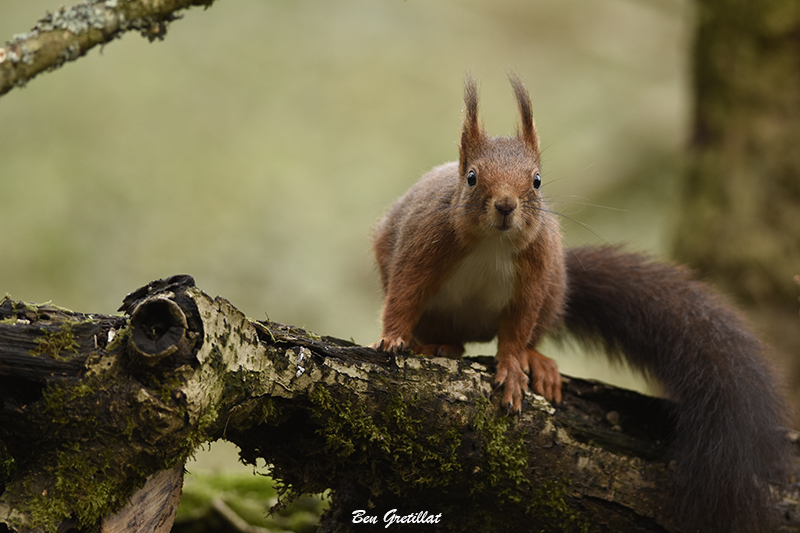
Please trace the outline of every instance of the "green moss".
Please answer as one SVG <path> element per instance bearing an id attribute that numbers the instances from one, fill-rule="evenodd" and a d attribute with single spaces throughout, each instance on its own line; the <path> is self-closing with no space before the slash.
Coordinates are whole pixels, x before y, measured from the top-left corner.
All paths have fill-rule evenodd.
<path id="1" fill-rule="evenodd" d="M 309 395 L 311 401 L 318 406 L 319 410 L 314 412 L 320 417 L 324 415 L 323 428 L 320 430 L 326 441 L 325 451 L 331 453 L 341 458 L 347 458 L 356 451 L 365 452 L 368 444 L 375 444 L 384 451 L 388 451 L 388 444 L 384 435 L 373 421 L 372 417 L 368 416 L 363 406 L 352 405 L 348 402 L 335 401 L 327 390 L 321 387 L 316 387 Z"/>
<path id="2" fill-rule="evenodd" d="M 114 450 L 94 443 L 82 443 L 70 439 L 71 428 L 78 422 L 82 427 L 80 431 L 91 431 L 98 423 L 95 415 L 87 415 L 91 410 L 84 409 L 82 404 L 96 394 L 97 389 L 85 380 L 74 384 L 57 386 L 51 385 L 46 388 L 39 406 L 41 415 L 51 422 L 48 426 L 53 431 L 47 437 L 52 443 L 60 443 L 37 462 L 43 467 L 40 474 L 31 474 L 24 484 L 28 496 L 27 507 L 33 527 L 41 526 L 47 532 L 55 531 L 59 523 L 73 514 L 81 526 L 92 526 L 108 512 L 110 505 L 117 509 L 126 495 L 123 491 L 131 487 L 111 476 L 111 472 L 120 472 L 117 457 Z M 43 480 L 44 488 L 37 488 L 38 479 Z"/>
<path id="3" fill-rule="evenodd" d="M 425 423 L 422 413 L 416 413 L 416 398 L 404 397 L 399 393 L 391 395 L 384 406 L 376 413 L 370 413 L 355 400 L 349 401 L 335 400 L 326 389 L 319 387 L 310 393 L 311 400 L 319 407 L 314 412 L 323 425 L 319 431 L 325 439 L 325 451 L 339 458 L 346 459 L 356 455 L 361 462 L 372 461 L 372 478 L 363 480 L 364 484 L 371 487 L 373 493 L 387 490 L 393 494 L 403 494 L 410 490 L 421 490 L 448 486 L 455 482 L 454 475 L 461 473 L 462 468 L 459 453 L 461 446 L 460 431 L 448 426 L 441 433 L 427 434 L 421 432 L 421 428 L 437 426 Z"/>
<path id="4" fill-rule="evenodd" d="M 11 303 L 11 308 L 14 316 L 19 318 L 22 317 L 30 319 L 31 318 L 35 318 L 37 321 L 39 317 L 37 306 L 23 302 L 11 300 L 11 298 L 7 296 L 7 298 Z"/>
<path id="5" fill-rule="evenodd" d="M 283 419 L 282 412 L 274 398 L 267 398 L 259 402 L 260 406 L 260 416 L 258 413 L 254 413 L 254 425 L 260 424 L 269 425 L 276 425 L 276 423 Z"/>
<path id="6" fill-rule="evenodd" d="M 42 489 L 34 487 L 36 481 L 26 482 L 26 491 L 29 495 L 26 505 L 32 527 L 41 527 L 48 532 L 55 532 L 59 523 L 73 515 L 81 526 L 92 526 L 109 512 L 109 501 L 117 501 L 121 503 L 120 483 L 112 480 L 105 474 L 116 469 L 114 451 L 95 447 L 89 453 L 77 443 L 73 443 L 49 457 L 44 468 L 44 473 L 56 482 Z"/>
<path id="7" fill-rule="evenodd" d="M 118 349 L 129 336 L 131 331 L 130 329 L 130 325 L 129 323 L 124 327 L 116 332 L 112 341 L 106 346 L 105 351 L 109 353 L 113 352 Z"/>
<path id="8" fill-rule="evenodd" d="M 26 472 L 14 490 L 24 495 L 32 526 L 52 533 L 64 519 L 72 516 L 80 529 L 93 529 L 102 517 L 121 508 L 150 475 L 184 462 L 200 444 L 209 440 L 209 433 L 217 418 L 216 407 L 212 405 L 196 415 L 200 418 L 193 426 L 184 426 L 186 406 L 172 398 L 170 385 L 151 392 L 156 395 L 142 404 L 137 400 L 140 389 L 127 382 L 115 380 L 113 376 L 88 375 L 76 383 L 60 383 L 47 386 L 41 399 L 31 410 L 31 416 L 41 420 L 48 431 L 37 443 L 41 450 L 37 463 L 39 471 Z M 136 430 L 142 426 L 170 428 L 170 438 L 153 441 Z M 164 384 L 176 385 L 182 372 L 180 368 L 162 375 Z M 97 413 L 95 405 L 110 402 L 110 412 Z M 96 434 L 96 439 L 85 440 L 86 433 Z"/>
<path id="9" fill-rule="evenodd" d="M 34 340 L 37 346 L 28 353 L 33 356 L 47 355 L 54 359 L 62 361 L 70 359 L 60 354 L 66 351 L 77 354 L 79 346 L 74 337 L 73 326 L 73 322 L 69 320 L 65 320 L 59 328 L 55 331 L 43 329 L 41 335 Z"/>
<path id="10" fill-rule="evenodd" d="M 364 465 L 358 469 L 366 473 L 355 482 L 371 494 L 371 505 L 422 506 L 435 502 L 436 510 L 448 516 L 448 529 L 460 530 L 502 531 L 518 527 L 520 523 L 533 524 L 531 531 L 587 531 L 589 525 L 567 502 L 567 485 L 556 480 L 531 480 L 532 469 L 528 463 L 529 451 L 523 435 L 515 429 L 513 419 L 498 413 L 488 399 L 478 399 L 476 407 L 465 412 L 464 427 L 452 423 L 452 413 L 440 424 L 434 423 L 417 407 L 418 399 L 394 392 L 379 409 L 369 413 L 354 397 L 349 400 L 333 397 L 327 389 L 317 388 L 310 395 L 321 427 L 318 432 L 325 438 L 325 450 L 329 455 L 328 468 L 337 469 L 335 459 L 341 459 L 345 465 L 356 461 Z M 439 433 L 424 433 L 432 428 L 442 427 Z"/>
<path id="11" fill-rule="evenodd" d="M 185 461 L 198 444 L 208 439 L 198 439 L 193 432 L 186 440 L 181 453 L 177 453 L 170 459 L 165 458 L 157 459 L 155 465 L 121 468 L 119 464 L 120 457 L 115 449 L 88 445 L 85 449 L 75 442 L 69 448 L 55 452 L 55 457 L 44 468 L 45 477 L 56 482 L 44 490 L 25 490 L 28 494 L 26 505 L 33 526 L 42 528 L 48 533 L 56 531 L 59 523 L 72 515 L 81 529 L 93 529 L 104 516 L 117 511 L 127 502 L 129 497 L 140 487 L 151 473 L 170 468 Z"/>
<path id="12" fill-rule="evenodd" d="M 305 326 L 300 327 L 288 325 L 285 325 L 286 331 L 289 335 L 304 338 L 320 341 L 322 338 L 321 336 L 308 330 L 307 330 Z"/>
<path id="13" fill-rule="evenodd" d="M 52 473 L 57 474 L 55 487 L 56 493 L 55 497 L 63 496 L 66 501 L 71 502 L 79 523 L 83 525 L 91 525 L 97 522 L 108 512 L 109 502 L 116 502 L 114 495 L 118 489 L 109 474 L 114 470 L 115 462 L 115 453 L 109 449 L 91 449 L 91 453 L 86 453 L 78 443 L 73 443 L 69 449 L 56 452 L 56 463 Z M 91 483 L 86 482 L 93 479 Z"/>
<path id="14" fill-rule="evenodd" d="M 490 402 L 482 398 L 478 403 L 476 413 L 472 422 L 473 427 L 481 434 L 483 442 L 484 466 L 484 482 L 493 487 L 510 485 L 515 487 L 529 483 L 526 474 L 528 467 L 528 453 L 522 436 L 512 437 L 509 433 L 511 419 L 506 416 L 499 416 Z M 473 490 L 483 490 L 486 488 L 479 485 Z M 516 492 L 512 491 L 508 496 L 514 499 Z"/>
<path id="15" fill-rule="evenodd" d="M 2 493 L 4 488 L 8 482 L 10 482 L 13 477 L 16 470 L 16 461 L 10 453 L 5 443 L 0 440 L 0 494 Z"/>
<path id="16" fill-rule="evenodd" d="M 589 530 L 589 522 L 567 503 L 567 493 L 568 480 L 538 480 L 531 477 L 533 472 L 528 463 L 529 455 L 528 447 L 522 434 L 514 435 L 512 419 L 499 413 L 487 399 L 479 399 L 475 416 L 472 423 L 483 439 L 483 476 L 477 476 L 481 481 L 476 482 L 472 489 L 473 496 L 482 499 L 489 497 L 496 498 L 499 505 L 504 505 L 535 521 L 539 531 L 584 532 Z M 487 518 L 492 521 L 496 513 Z"/>
<path id="17" fill-rule="evenodd" d="M 530 516 L 534 516 L 546 523 L 554 525 L 549 529 L 556 531 L 583 533 L 590 531 L 590 523 L 588 519 L 569 506 L 567 502 L 567 492 L 568 480 L 560 481 L 547 481 L 536 484 L 535 497 L 529 502 L 527 512 Z"/>
<path id="18" fill-rule="evenodd" d="M 211 440 L 209 433 L 212 426 L 216 423 L 218 416 L 218 409 L 211 403 L 201 415 L 196 424 L 195 429 L 187 434 L 179 449 L 183 450 L 182 454 L 178 456 L 178 461 L 174 461 L 173 464 L 184 461 L 189 458 L 200 445 Z"/>
<path id="19" fill-rule="evenodd" d="M 183 403 L 175 401 L 175 391 L 179 390 L 185 385 L 187 377 L 186 374 L 192 372 L 188 364 L 168 372 L 155 373 L 147 375 L 146 385 L 149 391 L 154 394 L 163 404 L 176 407 L 180 416 L 186 415 L 186 407 Z"/>
<path id="20" fill-rule="evenodd" d="M 56 525 L 71 516 L 70 507 L 63 499 L 51 498 L 47 491 L 43 491 L 42 493 L 33 495 L 26 503 L 31 523 L 34 527 L 41 526 L 44 531 L 48 533 L 55 533 L 57 529 Z"/>
<path id="21" fill-rule="evenodd" d="M 78 409 L 79 400 L 92 395 L 95 391 L 87 378 L 77 383 L 59 386 L 51 385 L 45 388 L 40 405 L 41 411 L 45 418 L 51 422 L 55 428 L 66 427 L 72 423 L 77 413 L 81 412 L 81 421 L 84 428 L 96 426 L 96 418 L 93 411 L 82 412 Z"/>
<path id="22" fill-rule="evenodd" d="M 265 330 L 269 335 L 271 339 L 271 344 L 275 344 L 279 342 L 284 342 L 281 340 L 276 338 L 274 334 L 270 328 L 266 326 Z"/>

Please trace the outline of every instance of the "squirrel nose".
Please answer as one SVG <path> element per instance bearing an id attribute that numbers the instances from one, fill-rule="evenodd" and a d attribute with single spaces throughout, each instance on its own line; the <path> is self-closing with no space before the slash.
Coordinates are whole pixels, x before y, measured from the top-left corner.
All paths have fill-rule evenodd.
<path id="1" fill-rule="evenodd" d="M 499 213 L 505 217 L 511 214 L 516 208 L 516 201 L 509 197 L 504 197 L 494 202 L 494 207 Z"/>

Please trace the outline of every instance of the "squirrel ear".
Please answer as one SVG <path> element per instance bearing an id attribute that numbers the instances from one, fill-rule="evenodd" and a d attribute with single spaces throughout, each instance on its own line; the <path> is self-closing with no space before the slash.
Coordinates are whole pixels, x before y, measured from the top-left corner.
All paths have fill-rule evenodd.
<path id="1" fill-rule="evenodd" d="M 526 90 L 523 83 L 515 73 L 509 73 L 508 76 L 517 100 L 521 119 L 521 129 L 516 136 L 534 153 L 535 161 L 538 166 L 540 162 L 539 159 L 540 155 L 538 134 L 533 120 L 532 111 L 532 106 L 529 94 Z"/>
<path id="2" fill-rule="evenodd" d="M 474 159 L 479 154 L 481 147 L 485 142 L 485 132 L 479 123 L 478 114 L 478 94 L 476 82 L 471 75 L 467 73 L 464 84 L 465 114 L 462 129 L 461 139 L 459 149 L 461 175 L 465 174 L 468 161 Z"/>

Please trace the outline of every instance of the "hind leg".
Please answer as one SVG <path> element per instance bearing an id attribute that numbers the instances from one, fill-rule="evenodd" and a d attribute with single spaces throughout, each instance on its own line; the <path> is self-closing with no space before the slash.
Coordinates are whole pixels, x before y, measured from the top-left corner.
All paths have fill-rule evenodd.
<path id="1" fill-rule="evenodd" d="M 462 356 L 465 350 L 463 344 L 432 344 L 420 345 L 415 343 L 411 348 L 415 353 L 441 357 L 458 358 Z"/>

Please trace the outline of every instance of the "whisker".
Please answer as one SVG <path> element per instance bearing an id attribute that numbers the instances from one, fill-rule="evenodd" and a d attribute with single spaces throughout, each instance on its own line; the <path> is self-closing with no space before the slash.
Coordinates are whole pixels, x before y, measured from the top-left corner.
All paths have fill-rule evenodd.
<path id="1" fill-rule="evenodd" d="M 559 212 L 534 205 L 525 205 L 524 208 L 531 210 L 539 211 L 563 218 L 577 224 L 591 233 L 596 237 L 608 244 L 613 244 L 613 242 L 604 235 L 589 225 L 574 218 Z"/>
<path id="2" fill-rule="evenodd" d="M 613 244 L 611 240 L 590 225 L 562 212 L 547 208 L 542 205 L 546 203 L 553 204 L 568 204 L 579 205 L 583 207 L 595 207 L 617 211 L 626 211 L 622 209 L 586 202 L 566 201 L 557 199 L 561 197 L 585 200 L 585 198 L 575 195 L 557 195 L 545 197 L 541 196 L 537 197 L 536 191 L 532 190 L 519 198 L 521 211 L 546 213 L 572 222 L 583 228 L 599 239 L 608 244 Z M 455 217 L 466 217 L 481 213 L 486 207 L 485 203 L 466 203 L 464 204 L 447 204 L 440 208 L 450 210 L 456 209 Z M 558 226 L 550 223 L 549 217 L 542 217 L 542 221 L 549 230 L 558 233 L 563 243 L 565 239 L 559 230 Z"/>
<path id="3" fill-rule="evenodd" d="M 608 210 L 620 212 L 626 212 L 628 210 L 600 204 L 591 203 L 593 202 L 583 201 L 580 202 L 576 201 L 566 201 L 555 199 L 551 197 L 543 197 L 542 200 L 543 202 L 554 203 L 562 203 L 572 205 L 577 205 L 585 207 L 595 207 Z M 588 199 L 576 196 L 574 197 L 582 200 L 586 200 Z"/>

